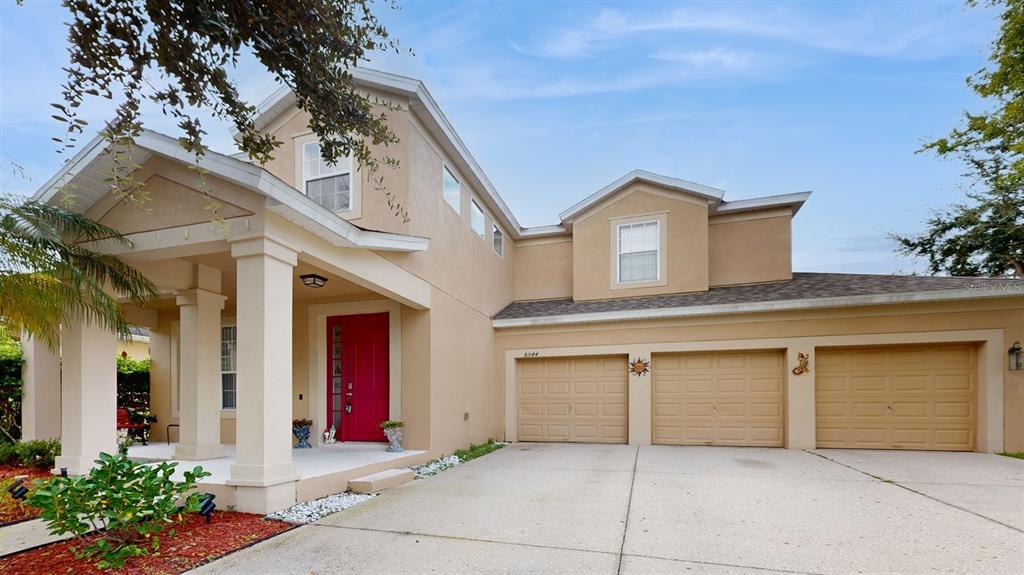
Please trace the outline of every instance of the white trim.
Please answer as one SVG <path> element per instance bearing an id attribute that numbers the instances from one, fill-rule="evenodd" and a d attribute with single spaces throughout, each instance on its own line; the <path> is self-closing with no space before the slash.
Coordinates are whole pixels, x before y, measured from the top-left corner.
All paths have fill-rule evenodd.
<path id="1" fill-rule="evenodd" d="M 402 412 L 402 358 L 401 304 L 393 300 L 379 299 L 310 305 L 308 309 L 308 378 L 309 412 L 307 416 L 314 421 L 314 433 L 310 436 L 315 446 L 323 443 L 322 432 L 327 425 L 326 407 L 327 380 L 326 363 L 326 317 L 371 313 L 389 313 L 389 419 L 400 420 Z"/>
<path id="2" fill-rule="evenodd" d="M 555 224 L 521 229 L 518 237 L 522 239 L 564 235 L 568 234 L 569 230 L 560 224 Z"/>
<path id="3" fill-rule="evenodd" d="M 945 301 L 984 299 L 1010 297 L 1016 294 L 1004 291 L 981 292 L 971 289 L 951 289 L 835 297 L 782 300 L 776 301 L 693 306 L 583 313 L 525 318 L 494 319 L 491 324 L 495 329 L 536 326 L 579 324 L 606 322 L 658 319 L 797 310 Z"/>
<path id="4" fill-rule="evenodd" d="M 492 221 L 491 224 L 491 244 L 492 250 L 500 259 L 504 259 L 505 245 L 504 234 L 496 222 Z M 500 251 L 496 247 L 496 241 L 500 247 Z"/>
<path id="5" fill-rule="evenodd" d="M 790 206 L 794 216 L 810 196 L 812 192 L 808 191 L 804 192 L 753 198 L 726 202 L 722 201 L 712 213 L 712 215 L 785 206 Z"/>
<path id="6" fill-rule="evenodd" d="M 712 203 L 718 203 L 725 194 L 723 190 L 684 180 L 661 175 L 642 170 L 633 170 L 617 180 L 606 186 L 559 214 L 559 218 L 564 224 L 571 221 L 578 215 L 629 185 L 639 181 L 654 184 L 681 192 L 693 194 L 706 198 Z"/>

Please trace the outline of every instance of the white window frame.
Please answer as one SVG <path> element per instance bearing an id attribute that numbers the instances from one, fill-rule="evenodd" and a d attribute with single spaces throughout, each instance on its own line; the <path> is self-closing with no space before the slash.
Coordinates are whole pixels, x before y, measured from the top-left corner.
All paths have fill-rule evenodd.
<path id="1" fill-rule="evenodd" d="M 486 215 L 482 207 L 477 202 L 475 199 L 471 199 L 471 210 L 470 219 L 471 227 L 476 234 L 482 239 L 486 239 L 487 221 Z M 479 217 L 480 228 L 477 230 L 476 223 L 476 218 Z"/>
<path id="2" fill-rule="evenodd" d="M 499 257 L 503 259 L 504 245 L 504 235 L 496 223 L 492 223 L 492 249 Z"/>
<path id="3" fill-rule="evenodd" d="M 221 337 L 219 338 L 220 348 L 221 368 L 220 372 L 221 376 L 220 388 L 221 408 L 224 411 L 234 411 L 237 407 L 238 380 L 237 377 L 237 346 L 238 340 L 237 325 L 233 323 L 221 324 Z M 234 370 L 224 370 L 223 339 L 223 333 L 225 328 L 234 328 L 235 332 L 235 346 Z M 235 406 L 229 407 L 224 405 L 224 381 L 223 376 L 226 374 L 235 374 L 235 387 L 234 391 L 235 397 Z"/>
<path id="4" fill-rule="evenodd" d="M 299 143 L 299 150 L 300 154 L 297 160 L 301 177 L 301 192 L 308 197 L 308 183 L 326 178 L 347 175 L 349 179 L 349 190 L 347 206 L 334 210 L 336 212 L 349 212 L 353 210 L 355 199 L 355 175 L 353 170 L 351 157 L 339 158 L 334 166 L 330 166 L 324 163 L 319 150 L 320 143 L 316 139 Z M 309 146 L 317 146 L 318 168 L 319 174 L 312 178 L 306 168 L 306 153 Z M 328 173 L 323 173 L 325 169 Z"/>
<path id="5" fill-rule="evenodd" d="M 444 162 L 442 172 L 441 193 L 446 204 L 458 214 L 461 214 L 461 199 L 462 193 L 461 182 L 448 165 Z M 454 196 L 450 196 L 447 191 L 446 180 L 446 176 L 450 177 L 456 184 L 456 188 Z"/>
<path id="6" fill-rule="evenodd" d="M 657 219 L 633 222 L 621 223 L 615 226 L 616 231 L 614 240 L 616 248 L 615 260 L 616 264 L 615 282 L 619 285 L 626 286 L 640 284 L 648 284 L 661 281 L 662 274 L 661 263 L 662 249 L 661 232 L 662 222 Z M 623 252 L 621 246 L 621 232 L 623 228 L 646 226 L 653 223 L 655 227 L 655 235 L 657 239 L 657 246 L 655 250 L 656 274 L 655 278 L 651 278 L 623 281 L 621 274 L 621 257 L 623 254 L 642 253 L 644 252 Z"/>

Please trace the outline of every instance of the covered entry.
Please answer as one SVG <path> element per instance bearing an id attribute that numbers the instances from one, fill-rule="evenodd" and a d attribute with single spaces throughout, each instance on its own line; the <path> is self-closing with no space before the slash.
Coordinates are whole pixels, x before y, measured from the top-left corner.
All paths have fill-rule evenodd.
<path id="1" fill-rule="evenodd" d="M 783 425 L 784 413 L 783 404 L 784 360 L 782 351 L 761 351 L 670 353 L 653 355 L 652 384 L 652 439 L 654 444 L 752 446 L 782 446 L 784 441 Z"/>
<path id="2" fill-rule="evenodd" d="M 517 361 L 518 437 L 519 441 L 622 443 L 627 443 L 628 424 L 627 356 L 622 356 L 521 359 Z"/>
<path id="3" fill-rule="evenodd" d="M 817 372 L 815 390 L 817 447 L 971 451 L 975 445 L 977 377 L 977 353 L 974 344 L 954 344 L 818 349 L 816 361 Z"/>

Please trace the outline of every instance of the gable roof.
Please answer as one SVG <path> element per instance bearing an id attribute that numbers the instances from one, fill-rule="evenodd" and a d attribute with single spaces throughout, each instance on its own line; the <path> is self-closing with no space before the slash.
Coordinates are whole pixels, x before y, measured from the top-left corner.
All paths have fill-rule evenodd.
<path id="1" fill-rule="evenodd" d="M 572 222 L 575 217 L 612 196 L 624 188 L 638 182 L 648 183 L 679 192 L 698 196 L 707 199 L 710 205 L 717 205 L 725 194 L 723 190 L 677 178 L 670 177 L 643 170 L 633 170 L 625 175 L 559 214 L 563 226 Z"/>
<path id="2" fill-rule="evenodd" d="M 795 273 L 790 281 L 751 285 L 712 287 L 708 291 L 641 297 L 574 302 L 571 298 L 513 302 L 495 315 L 492 322 L 495 328 L 556 324 L 571 324 L 660 318 L 701 316 L 769 311 L 824 308 L 998 297 L 1024 297 L 1024 279 L 943 277 L 826 273 Z"/>
<path id="3" fill-rule="evenodd" d="M 689 181 L 642 170 L 634 170 L 591 195 L 561 213 L 559 224 L 526 228 L 521 226 L 421 80 L 361 67 L 349 69 L 356 83 L 409 98 L 410 109 L 415 112 L 462 173 L 467 176 L 472 187 L 482 191 L 482 200 L 491 212 L 509 231 L 513 239 L 535 238 L 567 234 L 574 217 L 625 187 L 638 181 L 642 181 L 680 192 L 696 195 L 707 199 L 712 213 L 731 213 L 752 210 L 791 206 L 795 215 L 811 192 L 773 196 L 728 202 L 723 200 L 725 192 L 720 189 Z M 257 107 L 255 126 L 263 130 L 277 117 L 296 103 L 296 97 L 289 87 L 283 85 Z"/>
<path id="4" fill-rule="evenodd" d="M 348 222 L 262 168 L 251 163 L 208 150 L 198 161 L 198 167 L 217 177 L 233 183 L 265 197 L 266 209 L 276 213 L 333 244 L 342 247 L 356 247 L 387 251 L 425 251 L 430 243 L 426 238 L 367 230 Z M 52 203 L 68 183 L 74 187 L 73 210 L 84 213 L 110 191 L 110 184 L 105 181 L 113 163 L 108 143 L 98 134 L 32 196 L 37 201 Z M 131 161 L 139 166 L 152 157 L 159 156 L 187 165 L 197 165 L 196 157 L 185 150 L 176 139 L 150 130 L 143 130 L 136 138 Z"/>

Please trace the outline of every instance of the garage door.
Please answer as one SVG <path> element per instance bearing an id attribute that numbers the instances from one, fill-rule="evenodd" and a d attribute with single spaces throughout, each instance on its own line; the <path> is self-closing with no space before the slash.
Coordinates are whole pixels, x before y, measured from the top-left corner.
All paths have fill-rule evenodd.
<path id="1" fill-rule="evenodd" d="M 653 356 L 652 381 L 652 424 L 653 442 L 657 444 L 760 446 L 782 446 L 784 441 L 783 428 L 783 354 L 777 351 L 745 351 L 674 354 L 657 354 Z"/>
<path id="2" fill-rule="evenodd" d="M 628 431 L 627 356 L 608 357 L 549 358 L 518 361 L 518 427 L 520 441 L 626 443 Z"/>
<path id="3" fill-rule="evenodd" d="M 816 422 L 818 447 L 935 450 L 973 450 L 975 437 L 976 353 L 974 345 L 941 345 L 830 349 L 816 351 Z"/>

